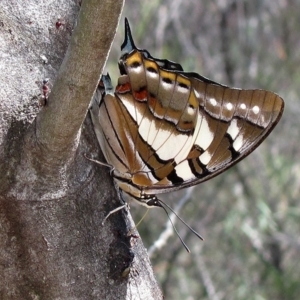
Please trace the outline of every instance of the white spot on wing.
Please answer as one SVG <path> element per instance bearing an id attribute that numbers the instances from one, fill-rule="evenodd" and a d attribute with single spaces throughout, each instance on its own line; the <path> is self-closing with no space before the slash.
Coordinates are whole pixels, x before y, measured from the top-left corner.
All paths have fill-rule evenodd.
<path id="1" fill-rule="evenodd" d="M 240 105 L 241 110 L 242 109 L 246 109 L 246 105 L 243 103 L 241 104 Z"/>
<path id="2" fill-rule="evenodd" d="M 189 137 L 187 135 L 183 134 L 178 135 L 174 135 L 168 130 L 164 130 L 160 129 L 152 145 L 152 147 L 156 152 L 157 155 L 163 160 L 167 160 L 175 158 L 175 157 L 181 150 L 186 144 Z"/>
<path id="3" fill-rule="evenodd" d="M 178 163 L 184 160 L 188 155 L 190 151 L 192 146 L 193 146 L 193 136 L 189 136 L 184 144 L 179 148 L 177 149 L 179 150 L 175 157 L 175 162 Z"/>
<path id="4" fill-rule="evenodd" d="M 241 147 L 242 147 L 244 142 L 243 140 L 243 136 L 239 135 L 241 136 L 238 136 L 236 140 L 235 140 L 233 144 L 233 148 L 237 151 L 239 151 Z"/>
<path id="5" fill-rule="evenodd" d="M 233 109 L 233 107 L 232 103 L 228 103 L 227 102 L 226 107 L 229 111 Z"/>
<path id="6" fill-rule="evenodd" d="M 159 76 L 157 73 L 153 72 L 147 71 L 147 75 L 152 78 L 158 78 Z"/>
<path id="7" fill-rule="evenodd" d="M 210 130 L 208 123 L 205 118 L 206 117 L 202 117 L 202 123 L 200 119 L 198 122 L 201 122 L 201 126 L 200 127 L 199 132 L 195 141 L 195 145 L 196 144 L 202 148 L 204 150 L 206 150 L 209 146 L 213 140 L 214 136 L 214 135 Z"/>
<path id="8" fill-rule="evenodd" d="M 200 97 L 200 95 L 196 89 L 194 89 L 195 96 L 198 98 Z"/>
<path id="9" fill-rule="evenodd" d="M 170 137 L 167 143 L 164 144 L 161 148 L 157 150 L 157 153 L 161 159 L 165 159 L 166 160 L 174 158 L 178 153 L 179 150 L 178 145 L 182 146 L 183 145 L 186 143 L 187 137 L 185 136 L 180 136 L 176 138 L 172 137 Z"/>
<path id="10" fill-rule="evenodd" d="M 161 81 L 162 86 L 166 89 L 173 89 L 173 83 L 165 82 L 166 81 Z"/>
<path id="11" fill-rule="evenodd" d="M 254 106 L 252 109 L 254 114 L 258 114 L 260 110 L 261 109 L 257 106 Z"/>
<path id="12" fill-rule="evenodd" d="M 201 121 L 203 117 L 200 115 L 198 115 L 198 116 L 195 128 L 194 133 L 191 137 L 190 135 L 184 146 L 176 156 L 175 158 L 175 162 L 179 164 L 181 161 L 185 160 L 191 150 L 191 149 L 195 143 L 195 141 L 197 138 L 199 130 L 201 125 Z"/>
<path id="13" fill-rule="evenodd" d="M 151 143 L 149 143 L 154 150 L 156 150 L 160 148 L 166 141 L 170 136 L 170 131 L 161 129 L 160 128 L 158 134 L 156 130 L 155 135 L 155 139 L 153 139 Z"/>
<path id="14" fill-rule="evenodd" d="M 190 116 L 194 115 L 195 110 L 191 107 L 188 107 L 187 112 Z"/>
<path id="15" fill-rule="evenodd" d="M 177 87 L 177 91 L 180 93 L 185 94 L 189 93 L 189 89 L 185 88 L 187 87 L 183 87 L 179 85 Z"/>
<path id="16" fill-rule="evenodd" d="M 143 70 L 143 68 L 140 64 L 139 66 L 130 67 L 130 70 L 135 73 L 140 73 L 141 74 Z"/>
<path id="17" fill-rule="evenodd" d="M 236 140 L 235 139 L 237 136 L 239 132 L 239 129 L 237 125 L 237 120 L 235 119 L 233 119 L 230 124 L 230 125 L 227 130 L 227 133 L 231 136 L 232 140 Z"/>
<path id="18" fill-rule="evenodd" d="M 188 180 L 195 178 L 194 174 L 192 172 L 188 163 L 186 160 L 182 162 L 175 167 L 176 174 L 185 181 Z"/>
<path id="19" fill-rule="evenodd" d="M 209 100 L 212 106 L 216 106 L 217 104 L 217 102 L 214 98 L 210 98 Z"/>
<path id="20" fill-rule="evenodd" d="M 204 163 L 202 164 L 207 165 L 210 161 L 212 157 L 210 153 L 207 151 L 206 151 L 202 154 L 201 154 L 199 158 L 200 158 L 201 163 Z"/>

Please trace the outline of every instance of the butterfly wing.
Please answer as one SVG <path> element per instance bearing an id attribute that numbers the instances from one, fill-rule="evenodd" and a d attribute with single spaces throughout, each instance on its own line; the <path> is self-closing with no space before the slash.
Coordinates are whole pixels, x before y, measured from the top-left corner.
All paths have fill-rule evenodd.
<path id="1" fill-rule="evenodd" d="M 126 174 L 130 172 L 130 167 L 127 160 L 132 160 L 132 156 L 134 156 L 132 148 L 132 137 L 128 136 L 129 132 L 128 120 L 128 116 L 122 117 L 122 109 L 116 100 L 112 91 L 112 84 L 109 75 L 103 75 L 100 81 L 93 98 L 90 109 L 90 113 L 96 135 L 100 146 L 107 162 L 109 164 L 119 172 L 123 174 Z"/>
<path id="2" fill-rule="evenodd" d="M 245 90 L 229 88 L 192 73 L 188 73 L 178 70 L 164 69 L 150 56 L 145 57 L 141 51 L 134 50 L 125 59 L 120 61 L 122 73 L 116 91 L 116 96 L 129 114 L 128 118 L 132 121 L 132 132 L 131 136 L 135 145 L 133 150 L 136 154 L 132 164 L 139 159 L 141 163 L 132 171 L 134 184 L 140 185 L 138 179 L 141 175 L 150 177 L 149 184 L 143 187 L 145 193 L 154 194 L 173 190 L 200 183 L 213 177 L 227 169 L 245 157 L 255 149 L 272 130 L 279 120 L 283 112 L 284 102 L 279 96 L 271 92 L 262 90 Z"/>
<path id="3" fill-rule="evenodd" d="M 121 73 L 115 93 L 112 92 L 110 78 L 103 77 L 105 89 L 100 88 L 95 96 L 91 111 L 93 122 L 98 139 L 107 161 L 115 168 L 114 179 L 121 189 L 143 203 L 149 205 L 149 199 L 156 201 L 155 194 L 166 192 L 197 184 L 218 175 L 251 153 L 267 136 L 278 122 L 283 112 L 284 102 L 279 96 L 271 92 L 262 90 L 245 90 L 230 88 L 210 80 L 198 74 L 184 72 L 181 65 L 168 60 L 153 58 L 148 51 L 139 49 L 135 47 L 127 19 L 125 22 L 126 30 L 119 67 Z"/>

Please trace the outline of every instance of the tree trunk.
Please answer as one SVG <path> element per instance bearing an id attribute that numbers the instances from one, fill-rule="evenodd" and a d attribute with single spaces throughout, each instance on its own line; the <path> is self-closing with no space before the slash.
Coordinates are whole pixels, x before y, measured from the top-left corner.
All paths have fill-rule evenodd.
<path id="1" fill-rule="evenodd" d="M 122 210 L 110 217 L 103 226 L 101 222 L 107 213 L 120 205 L 108 169 L 99 167 L 86 159 L 84 155 L 103 160 L 87 113 L 90 101 L 99 79 L 114 37 L 123 5 L 122 0 L 52 1 L 48 3 L 41 1 L 17 1 L 3 0 L 0 5 L 0 146 L 0 299 L 162 299 L 161 293 L 154 278 L 147 253 L 137 232 L 132 229 L 134 225 L 128 211 Z"/>

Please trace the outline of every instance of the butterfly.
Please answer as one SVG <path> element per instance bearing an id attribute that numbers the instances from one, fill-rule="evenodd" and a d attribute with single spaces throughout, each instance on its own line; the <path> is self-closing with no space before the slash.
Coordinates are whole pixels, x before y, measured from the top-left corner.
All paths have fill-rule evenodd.
<path id="1" fill-rule="evenodd" d="M 232 88 L 218 83 L 196 73 L 184 71 L 180 64 L 164 59 L 153 58 L 148 51 L 137 48 L 133 40 L 128 20 L 125 18 L 125 39 L 121 47 L 122 53 L 119 62 L 120 75 L 117 86 L 113 89 L 109 75 L 104 75 L 94 97 L 91 114 L 96 135 L 108 165 L 112 166 L 112 174 L 117 187 L 123 192 L 147 207 L 161 206 L 156 194 L 173 191 L 201 183 L 223 172 L 244 158 L 258 147 L 263 140 L 267 137 L 281 118 L 284 107 L 284 100 L 273 92 L 262 90 L 247 90 Z"/>

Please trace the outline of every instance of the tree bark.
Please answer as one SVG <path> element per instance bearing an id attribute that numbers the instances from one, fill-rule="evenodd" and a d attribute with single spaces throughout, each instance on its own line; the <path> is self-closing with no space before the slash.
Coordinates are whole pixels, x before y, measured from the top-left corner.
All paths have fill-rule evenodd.
<path id="1" fill-rule="evenodd" d="M 103 160 L 90 120 L 86 117 L 90 101 L 106 61 L 117 27 L 123 4 L 122 0 L 107 0 L 61 1 L 57 0 L 47 3 L 40 1 L 14 1 L 4 0 L 0 5 L 0 207 L 0 299 L 161 299 L 162 295 L 154 278 L 147 253 L 137 232 L 132 229 L 134 225 L 128 211 L 123 210 L 110 217 L 105 224 L 101 224 L 104 217 L 110 210 L 120 206 L 108 169 L 99 167 L 86 159 L 83 154 Z M 38 105 L 41 99 L 45 100 L 43 108 Z M 49 77 L 43 92 L 43 81 Z"/>

